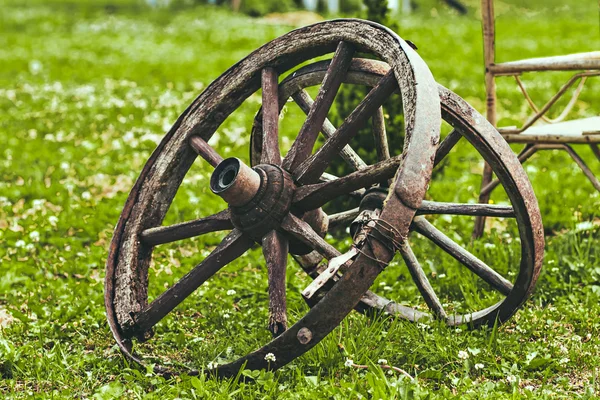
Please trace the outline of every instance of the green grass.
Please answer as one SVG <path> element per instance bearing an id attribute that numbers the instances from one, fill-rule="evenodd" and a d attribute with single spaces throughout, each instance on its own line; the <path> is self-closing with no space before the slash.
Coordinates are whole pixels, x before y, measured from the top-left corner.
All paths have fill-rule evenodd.
<path id="1" fill-rule="evenodd" d="M 257 379 L 249 383 L 182 376 L 168 381 L 127 363 L 117 350 L 106 324 L 103 301 L 103 277 L 108 244 L 126 196 L 150 153 L 181 112 L 213 79 L 260 45 L 292 29 L 207 7 L 154 10 L 134 1 L 0 1 L 0 322 L 12 319 L 0 332 L 0 396 L 7 398 L 299 398 L 399 398 L 595 398 L 600 390 L 600 257 L 598 219 L 600 196 L 564 153 L 550 152 L 536 156 L 526 168 L 537 195 L 548 235 L 544 268 L 535 295 L 516 316 L 500 328 L 472 330 L 378 318 L 373 320 L 354 313 L 314 349 L 277 372 L 243 372 Z M 205 367 L 210 362 L 226 362 L 266 342 L 267 287 L 264 260 L 257 248 L 227 268 L 157 327 L 156 339 L 139 350 L 164 362 Z M 415 42 L 437 80 L 461 95 L 481 112 L 484 107 L 481 35 L 475 0 L 470 0 L 471 14 L 461 18 L 427 0 L 413 17 L 399 19 L 400 35 Z M 600 42 L 597 5 L 578 3 L 567 9 L 558 1 L 498 2 L 498 60 L 597 50 Z M 496 298 L 424 239 L 410 238 L 431 280 L 450 307 L 481 308 Z M 428 197 L 441 201 L 468 201 L 475 198 L 480 181 L 481 159 L 467 146 L 459 146 L 443 170 L 436 172 Z M 207 254 L 223 235 L 216 234 L 162 247 L 155 254 L 150 295 L 155 296 Z M 166 222 L 190 220 L 222 209 L 225 205 L 208 191 L 209 167 L 196 163 L 169 211 Z M 470 249 L 508 275 L 519 257 L 515 226 L 498 224 Z M 218 130 L 218 150 L 247 160 L 248 132 L 260 98 L 255 94 Z M 401 262 L 395 261 L 376 281 L 374 290 L 407 304 L 420 304 L 420 297 Z M 509 77 L 499 79 L 502 124 L 513 125 L 528 113 Z M 288 286 L 291 320 L 301 317 L 307 310 L 299 294 L 308 281 L 290 259 Z M 541 102 L 563 83 L 565 74 L 523 77 Z M 576 116 L 597 115 L 599 80 L 591 80 L 574 110 Z M 456 218 L 436 220 L 436 225 L 466 245 L 472 220 Z M 282 125 L 289 136 L 301 121 L 300 113 L 289 105 Z M 408 372 L 415 380 L 388 374 L 375 366 L 380 358 Z M 346 367 L 337 347 L 341 343 L 355 363 L 370 365 L 366 371 Z M 595 172 L 599 164 L 586 149 L 580 151 Z M 503 193 L 497 192 L 493 201 L 505 202 Z M 340 247 L 348 246 L 348 239 L 337 239 Z"/>

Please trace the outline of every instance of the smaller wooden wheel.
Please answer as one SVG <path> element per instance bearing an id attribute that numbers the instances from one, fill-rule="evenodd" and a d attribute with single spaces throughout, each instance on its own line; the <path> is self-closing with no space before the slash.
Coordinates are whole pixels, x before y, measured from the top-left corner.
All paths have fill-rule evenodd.
<path id="1" fill-rule="evenodd" d="M 400 284 L 397 289 L 410 298 L 391 301 L 373 292 L 366 293 L 359 305 L 359 310 L 378 309 L 414 321 L 434 316 L 450 325 L 470 324 L 471 326 L 492 325 L 497 321 L 501 323 L 511 317 L 531 294 L 542 266 L 544 240 L 541 218 L 535 196 L 525 173 L 517 158 L 496 130 L 478 113 L 457 95 L 439 85 L 442 116 L 451 131 L 442 142 L 435 157 L 435 164 L 441 166 L 453 156 L 449 153 L 464 137 L 474 150 L 489 163 L 499 178 L 505 194 L 502 206 L 455 202 L 454 197 L 475 201 L 474 191 L 460 194 L 459 181 L 449 185 L 454 196 L 448 196 L 448 189 L 436 190 L 447 178 L 442 170 L 432 182 L 428 197 L 450 197 L 450 201 L 423 201 L 412 224 L 410 240 L 403 241 L 398 249 L 407 269 L 399 272 L 397 265 L 392 265 L 381 275 L 387 289 L 394 290 L 392 282 L 398 279 L 413 279 L 415 291 Z M 377 215 L 383 206 L 387 192 L 376 186 L 362 194 L 360 207 L 328 216 L 330 228 L 349 227 L 349 231 L 355 242 L 369 230 L 369 221 L 377 223 Z M 289 96 L 301 100 L 307 97 L 306 88 L 320 81 L 328 65 L 328 60 L 303 67 L 281 84 L 280 92 L 285 99 Z M 372 86 L 389 70 L 389 66 L 377 61 L 362 59 L 354 59 L 344 82 Z M 469 240 L 473 222 L 456 226 L 462 216 L 467 218 L 481 216 L 494 218 L 499 229 L 469 245 Z M 382 120 L 374 125 L 375 143 L 382 161 L 390 158 L 385 129 L 381 127 Z M 297 257 L 306 269 L 319 268 L 320 256 Z M 494 259 L 491 249 L 497 246 L 504 246 L 502 252 L 511 254 L 508 259 Z M 422 260 L 430 264 L 429 273 L 423 268 Z M 461 177 L 468 175 L 468 171 L 460 171 Z M 415 300 L 420 293 L 421 302 Z"/>
<path id="2" fill-rule="evenodd" d="M 106 272 L 105 303 L 110 327 L 123 353 L 134 362 L 143 363 L 142 357 L 134 353 L 134 339 L 151 344 L 171 332 L 160 321 L 182 310 L 179 306 L 186 298 L 188 307 L 202 305 L 204 313 L 214 306 L 205 300 L 201 292 L 190 302 L 192 294 L 202 286 L 216 281 L 226 265 L 241 257 L 256 244 L 262 246 L 268 278 L 269 317 L 266 323 L 273 337 L 270 342 L 213 369 L 220 376 L 236 375 L 243 365 L 248 369 L 279 368 L 310 349 L 336 327 L 353 308 L 394 255 L 395 246 L 405 238 L 429 182 L 439 135 L 440 108 L 435 82 L 425 64 L 409 45 L 380 25 L 357 20 L 336 20 L 298 29 L 261 47 L 227 71 L 207 88 L 179 119 L 149 159 L 128 198 L 111 243 Z M 329 222 L 320 207 L 333 199 L 389 180 L 391 185 L 378 218 L 381 230 L 372 230 L 373 240 L 356 247 L 360 252 L 349 257 L 323 238 Z M 333 58 L 323 74 L 318 93 L 286 154 L 281 151 L 278 123 L 282 100 L 279 89 L 279 76 L 295 66 L 332 52 Z M 402 155 L 367 166 L 346 146 L 368 119 L 379 112 L 381 105 L 400 88 L 406 122 L 406 140 Z M 291 325 L 288 320 L 285 279 L 288 252 L 300 256 L 315 251 L 326 259 L 334 259 L 344 272 L 324 297 L 313 300 L 313 307 L 304 311 Z M 313 154 L 313 148 L 338 90 L 357 51 L 368 53 L 394 67 L 385 73 L 334 133 Z M 147 291 L 153 278 L 151 264 L 161 245 L 222 230 L 230 231 L 218 245 L 184 276 L 152 299 Z M 197 156 L 215 168 L 210 179 L 210 190 L 227 202 L 227 209 L 197 220 L 162 226 L 166 214 Z M 224 158 L 208 142 L 218 127 L 258 89 L 262 89 L 262 109 L 251 145 L 251 163 L 235 157 Z M 333 179 L 325 173 L 332 159 L 340 153 L 360 166 L 359 170 Z M 155 370 L 162 373 L 175 372 L 158 365 Z M 256 256 L 246 258 L 248 265 L 256 265 Z M 245 323 L 249 325 L 257 318 L 252 315 Z M 231 280 L 242 279 L 238 274 L 231 274 Z M 187 374 L 199 373 L 198 369 L 190 369 Z M 243 338 L 230 337 L 232 343 Z M 211 327 L 203 327 L 209 336 Z"/>

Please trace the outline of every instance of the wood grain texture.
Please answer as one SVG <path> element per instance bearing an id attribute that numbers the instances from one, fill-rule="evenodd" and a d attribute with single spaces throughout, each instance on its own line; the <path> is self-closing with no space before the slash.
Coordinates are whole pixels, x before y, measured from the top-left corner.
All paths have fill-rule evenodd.
<path id="1" fill-rule="evenodd" d="M 367 167 L 367 168 L 357 171 L 340 178 L 326 182 L 302 186 L 296 189 L 293 202 L 296 207 L 303 210 L 308 210 L 320 207 L 336 197 L 346 194 L 356 190 L 376 184 L 382 181 L 393 177 L 402 161 L 403 156 L 397 156 Z"/>
<path id="2" fill-rule="evenodd" d="M 347 145 L 341 149 L 340 155 L 350 166 L 356 170 L 365 168 L 367 165 L 357 153 L 353 150 L 351 146 Z M 291 96 L 292 97 L 301 110 L 307 114 L 313 106 L 314 102 L 306 90 L 303 89 Z M 321 131 L 327 139 L 331 137 L 335 134 L 336 129 L 330 121 L 326 118 L 321 129 Z"/>
<path id="3" fill-rule="evenodd" d="M 233 229 L 233 224 L 231 223 L 229 210 L 225 210 L 216 214 L 195 220 L 167 226 L 163 226 L 146 229 L 140 235 L 142 241 L 147 244 L 152 245 L 164 244 L 201 235 L 208 233 L 217 231 Z"/>
<path id="4" fill-rule="evenodd" d="M 279 146 L 279 111 L 278 88 L 278 75 L 275 69 L 269 67 L 262 69 L 262 107 L 263 149 L 261 159 L 261 163 L 281 165 L 281 156 Z"/>
<path id="5" fill-rule="evenodd" d="M 401 245 L 399 250 L 419 291 L 423 297 L 428 306 L 437 317 L 447 321 L 448 316 L 423 270 L 407 241 Z"/>
<path id="6" fill-rule="evenodd" d="M 149 330 L 197 289 L 201 285 L 227 264 L 237 258 L 250 248 L 254 242 L 246 236 L 239 230 L 235 229 L 200 263 L 187 274 L 159 296 L 139 313 L 135 315 L 135 329 L 139 332 L 144 332 Z"/>
<path id="7" fill-rule="evenodd" d="M 193 136 L 190 140 L 190 144 L 192 148 L 196 151 L 196 153 L 214 167 L 216 167 L 223 159 L 208 143 L 198 136 Z"/>
<path id="8" fill-rule="evenodd" d="M 452 240 L 439 230 L 423 217 L 416 217 L 413 223 L 416 231 L 429 239 L 443 250 L 454 258 L 494 288 L 505 296 L 509 294 L 513 287 L 512 283 L 484 263 L 464 248 Z"/>
<path id="9" fill-rule="evenodd" d="M 347 42 L 341 41 L 338 45 L 335 53 L 316 98 L 298 135 L 297 139 L 292 145 L 282 164 L 287 170 L 292 171 L 311 154 L 319 132 L 321 129 L 352 59 L 354 52 L 354 47 Z"/>
<path id="10" fill-rule="evenodd" d="M 287 328 L 287 311 L 286 288 L 286 271 L 288 248 L 288 239 L 280 232 L 274 230 L 265 235 L 262 241 L 263 253 L 267 264 L 269 295 L 269 315 L 268 328 L 274 338 L 283 333 Z"/>
<path id="11" fill-rule="evenodd" d="M 330 137 L 314 155 L 302 162 L 292 173 L 297 181 L 303 184 L 314 183 L 320 177 L 336 154 L 340 152 L 358 132 L 361 127 L 364 126 L 370 117 L 397 88 L 397 82 L 393 71 L 389 71 L 381 80 L 378 85 L 374 87 L 360 103 L 351 113 L 337 130 L 334 135 Z"/>

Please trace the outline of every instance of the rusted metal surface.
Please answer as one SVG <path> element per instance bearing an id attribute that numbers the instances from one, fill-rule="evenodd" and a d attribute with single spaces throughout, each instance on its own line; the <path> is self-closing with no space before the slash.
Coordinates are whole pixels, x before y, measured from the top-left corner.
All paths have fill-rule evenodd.
<path id="1" fill-rule="evenodd" d="M 262 180 L 260 174 L 247 166 L 240 160 L 236 158 L 229 158 L 218 165 L 211 177 L 210 186 L 212 192 L 222 197 L 230 206 L 237 207 L 243 206 L 252 200 L 260 189 Z"/>

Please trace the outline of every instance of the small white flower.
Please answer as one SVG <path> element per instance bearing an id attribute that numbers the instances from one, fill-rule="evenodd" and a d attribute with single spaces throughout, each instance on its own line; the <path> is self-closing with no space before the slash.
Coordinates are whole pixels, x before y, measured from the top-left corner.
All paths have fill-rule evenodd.
<path id="1" fill-rule="evenodd" d="M 462 350 L 458 352 L 458 358 L 461 359 L 465 360 L 469 358 L 469 356 L 468 352 Z"/>
<path id="2" fill-rule="evenodd" d="M 526 390 L 533 392 L 535 390 L 534 386 L 530 385 L 527 385 L 523 388 Z"/>
<path id="3" fill-rule="evenodd" d="M 40 235 L 38 231 L 31 231 L 29 235 L 30 239 L 31 239 L 36 242 L 39 241 L 40 237 Z"/>
<path id="4" fill-rule="evenodd" d="M 216 362 L 212 362 L 212 361 L 208 363 L 207 368 L 210 370 L 216 369 L 218 367 L 218 363 Z"/>
<path id="5" fill-rule="evenodd" d="M 54 226 L 58 221 L 58 217 L 54 216 L 50 216 L 48 219 L 49 223 Z"/>
<path id="6" fill-rule="evenodd" d="M 90 192 L 88 191 L 86 191 L 81 194 L 81 198 L 85 200 L 90 200 L 91 198 L 92 197 Z"/>
<path id="7" fill-rule="evenodd" d="M 484 246 L 484 248 L 489 249 L 495 248 L 496 246 L 495 244 L 491 243 L 485 243 Z"/>
<path id="8" fill-rule="evenodd" d="M 274 354 L 272 353 L 267 353 L 264 358 L 266 361 L 271 362 L 275 362 L 276 360 L 276 358 Z"/>
<path id="9" fill-rule="evenodd" d="M 228 313 L 224 313 L 223 316 L 223 318 L 227 319 L 231 317 L 230 316 Z"/>
<path id="10" fill-rule="evenodd" d="M 389 375 L 394 375 L 394 371 L 390 369 L 387 371 L 388 376 Z"/>
<path id="11" fill-rule="evenodd" d="M 456 328 L 455 331 L 457 333 L 461 333 L 462 331 L 462 329 L 460 328 Z"/>
<path id="12" fill-rule="evenodd" d="M 25 249 L 31 251 L 29 250 L 33 250 L 35 246 L 31 243 L 30 243 L 26 245 L 25 248 Z"/>
<path id="13" fill-rule="evenodd" d="M 63 162 L 60 164 L 60 168 L 63 170 L 68 170 L 70 167 L 69 163 L 65 162 Z"/>
<path id="14" fill-rule="evenodd" d="M 571 359 L 564 357 L 566 358 L 563 358 L 559 360 L 559 364 L 563 365 L 568 363 L 570 360 Z"/>
<path id="15" fill-rule="evenodd" d="M 352 367 L 354 363 L 352 359 L 346 359 L 345 363 L 343 364 L 347 367 Z"/>
<path id="16" fill-rule="evenodd" d="M 225 293 L 229 296 L 235 295 L 236 293 L 236 291 L 232 289 L 229 290 Z"/>
<path id="17" fill-rule="evenodd" d="M 442 279 L 446 277 L 446 274 L 440 274 L 436 277 L 439 279 Z"/>
<path id="18" fill-rule="evenodd" d="M 474 366 L 475 369 L 478 370 L 484 369 L 484 364 L 480 363 L 476 363 Z"/>
<path id="19" fill-rule="evenodd" d="M 379 359 L 378 362 L 378 364 L 385 365 L 389 364 L 387 363 L 389 362 L 385 359 Z"/>
<path id="20" fill-rule="evenodd" d="M 43 207 L 46 201 L 45 199 L 34 199 L 32 202 L 33 208 L 39 209 L 39 208 Z"/>
<path id="21" fill-rule="evenodd" d="M 517 380 L 517 379 L 514 375 L 511 375 L 507 376 L 506 380 L 511 384 L 515 383 Z"/>
<path id="22" fill-rule="evenodd" d="M 15 247 L 21 248 L 25 247 L 26 244 L 24 240 L 19 240 L 15 243 Z"/>

